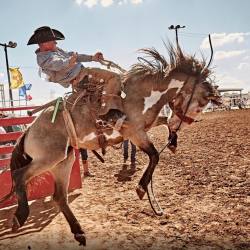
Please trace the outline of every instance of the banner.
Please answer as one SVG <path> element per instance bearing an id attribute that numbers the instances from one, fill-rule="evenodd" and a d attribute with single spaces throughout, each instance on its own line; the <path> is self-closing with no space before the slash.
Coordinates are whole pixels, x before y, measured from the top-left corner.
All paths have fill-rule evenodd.
<path id="1" fill-rule="evenodd" d="M 23 77 L 19 69 L 20 68 L 9 68 L 11 79 L 11 89 L 14 89 L 19 88 L 24 85 L 24 82 Z"/>
<path id="2" fill-rule="evenodd" d="M 31 89 L 32 85 L 33 84 L 24 84 L 23 86 L 19 88 L 19 96 L 22 96 L 23 97 L 27 95 L 26 91 Z"/>

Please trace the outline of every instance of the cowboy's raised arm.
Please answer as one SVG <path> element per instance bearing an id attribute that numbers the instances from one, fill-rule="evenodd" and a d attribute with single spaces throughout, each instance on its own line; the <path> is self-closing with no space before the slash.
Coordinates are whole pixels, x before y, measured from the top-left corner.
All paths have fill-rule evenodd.
<path id="1" fill-rule="evenodd" d="M 78 54 L 77 58 L 77 62 L 91 62 L 92 60 L 92 55 L 80 54 Z"/>
<path id="2" fill-rule="evenodd" d="M 100 52 L 95 53 L 94 55 L 78 54 L 77 58 L 77 62 L 89 62 L 94 61 L 99 62 L 99 61 L 104 59 L 103 56 L 104 55 Z"/>

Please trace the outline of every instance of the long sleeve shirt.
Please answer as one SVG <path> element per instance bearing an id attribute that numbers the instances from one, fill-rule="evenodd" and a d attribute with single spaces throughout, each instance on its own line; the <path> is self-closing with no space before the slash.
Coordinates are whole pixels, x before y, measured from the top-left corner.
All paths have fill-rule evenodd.
<path id="1" fill-rule="evenodd" d="M 83 54 L 78 54 L 77 61 L 76 65 L 70 66 L 70 59 L 72 56 L 74 52 L 67 52 L 57 47 L 56 51 L 50 51 L 40 52 L 40 50 L 36 51 L 37 58 L 37 62 L 40 67 L 41 71 L 45 74 L 48 81 L 53 82 L 59 83 L 61 85 L 66 88 L 70 86 L 70 81 L 74 79 L 79 73 L 81 69 L 84 66 L 80 63 L 83 62 L 91 62 L 92 60 L 92 56 Z"/>

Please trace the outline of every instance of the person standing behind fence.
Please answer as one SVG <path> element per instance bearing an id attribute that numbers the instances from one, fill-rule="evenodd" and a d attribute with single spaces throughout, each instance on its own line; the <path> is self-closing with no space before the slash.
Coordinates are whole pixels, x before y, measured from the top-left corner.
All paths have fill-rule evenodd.
<path id="1" fill-rule="evenodd" d="M 94 177 L 94 174 L 90 173 L 89 168 L 88 157 L 88 153 L 86 149 L 79 149 L 80 155 L 81 153 L 82 162 L 84 173 L 84 177 Z"/>
<path id="2" fill-rule="evenodd" d="M 124 163 L 126 163 L 126 160 L 127 162 L 129 156 L 128 153 L 129 144 L 129 140 L 125 140 L 123 143 L 123 151 Z M 136 147 L 130 140 L 131 148 L 131 156 L 130 154 L 131 165 L 135 165 L 136 157 Z"/>

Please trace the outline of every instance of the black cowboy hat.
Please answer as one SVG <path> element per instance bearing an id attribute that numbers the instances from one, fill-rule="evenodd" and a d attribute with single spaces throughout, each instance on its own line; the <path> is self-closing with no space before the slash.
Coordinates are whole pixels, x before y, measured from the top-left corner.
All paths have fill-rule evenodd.
<path id="1" fill-rule="evenodd" d="M 63 34 L 59 31 L 51 28 L 47 26 L 42 26 L 34 31 L 34 33 L 30 38 L 27 44 L 27 45 L 43 43 L 45 42 L 57 40 L 64 40 L 65 38 Z"/>

